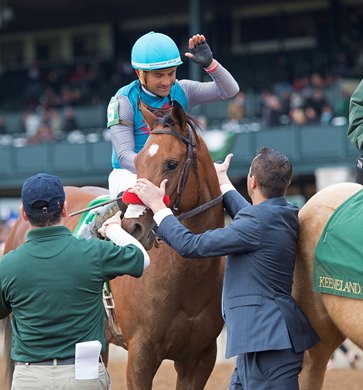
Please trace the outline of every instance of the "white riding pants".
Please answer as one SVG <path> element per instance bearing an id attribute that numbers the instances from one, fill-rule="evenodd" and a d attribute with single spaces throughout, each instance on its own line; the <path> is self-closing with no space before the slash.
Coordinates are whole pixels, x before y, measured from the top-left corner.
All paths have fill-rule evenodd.
<path id="1" fill-rule="evenodd" d="M 109 175 L 109 190 L 111 199 L 116 198 L 118 194 L 122 191 L 124 191 L 129 188 L 134 186 L 136 182 L 137 175 L 125 169 L 113 169 Z"/>

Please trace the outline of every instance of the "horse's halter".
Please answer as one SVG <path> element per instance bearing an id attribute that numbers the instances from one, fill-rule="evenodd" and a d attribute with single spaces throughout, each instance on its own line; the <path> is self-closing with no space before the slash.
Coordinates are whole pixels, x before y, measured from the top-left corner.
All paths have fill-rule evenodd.
<path id="1" fill-rule="evenodd" d="M 159 129 L 161 130 L 152 130 L 150 134 L 163 134 L 175 136 L 177 138 L 186 145 L 187 149 L 187 155 L 182 169 L 180 173 L 179 179 L 176 184 L 172 190 L 173 192 L 176 186 L 177 190 L 177 194 L 176 199 L 173 206 L 174 211 L 178 210 L 182 194 L 185 188 L 189 175 L 191 166 L 192 164 L 195 175 L 197 184 L 198 194 L 198 198 L 196 203 L 198 203 L 200 199 L 200 180 L 197 161 L 196 155 L 195 138 L 194 134 L 189 125 L 188 126 L 188 138 L 183 136 L 170 126 L 167 125 L 169 130 Z"/>
<path id="2" fill-rule="evenodd" d="M 187 153 L 185 161 L 178 180 L 172 189 L 172 193 L 176 187 L 177 191 L 177 195 L 173 207 L 174 212 L 178 210 L 181 198 L 182 195 L 189 177 L 191 165 L 193 168 L 196 180 L 198 192 L 198 197 L 196 203 L 198 203 L 200 199 L 200 179 L 197 160 L 197 152 L 195 144 L 195 135 L 188 123 L 188 138 L 182 135 L 172 127 L 167 124 L 168 130 L 164 129 L 152 130 L 150 134 L 162 134 L 175 136 L 177 138 L 187 146 Z M 216 198 L 200 206 L 183 213 L 178 216 L 178 220 L 181 220 L 189 218 L 210 208 L 222 201 L 223 195 L 221 195 Z"/>

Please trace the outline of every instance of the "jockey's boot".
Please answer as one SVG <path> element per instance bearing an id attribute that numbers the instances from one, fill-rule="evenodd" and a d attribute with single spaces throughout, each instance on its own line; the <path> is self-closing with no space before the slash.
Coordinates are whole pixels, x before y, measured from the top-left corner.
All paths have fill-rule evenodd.
<path id="1" fill-rule="evenodd" d="M 95 215 L 92 221 L 86 225 L 85 229 L 81 232 L 81 237 L 85 238 L 89 238 L 96 237 L 101 239 L 105 239 L 98 233 L 98 229 L 102 227 L 103 223 L 109 218 L 116 214 L 121 209 L 121 220 L 127 207 L 121 200 L 116 201 L 118 202 L 113 202 L 97 208 L 93 210 Z M 121 197 L 123 193 L 122 191 L 117 197 Z"/>

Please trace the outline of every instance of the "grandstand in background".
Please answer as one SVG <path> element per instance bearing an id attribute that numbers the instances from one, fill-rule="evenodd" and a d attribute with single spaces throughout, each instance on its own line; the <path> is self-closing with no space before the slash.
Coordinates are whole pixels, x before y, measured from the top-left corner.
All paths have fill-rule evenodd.
<path id="1" fill-rule="evenodd" d="M 19 131 L 19 122 L 25 110 L 38 104 L 39 86 L 30 79 L 33 68 L 41 73 L 40 84 L 53 87 L 57 94 L 71 93 L 75 84 L 79 90 L 77 97 L 71 104 L 79 120 L 81 131 L 101 133 L 105 125 L 105 111 L 109 99 L 117 89 L 134 78 L 129 62 L 131 47 L 135 40 L 147 31 L 154 30 L 171 35 L 184 54 L 190 33 L 201 32 L 205 34 L 216 58 L 235 76 L 240 86 L 248 95 L 248 114 L 254 121 L 261 98 L 261 93 L 277 83 L 281 85 L 293 83 L 295 79 L 316 73 L 334 80 L 334 86 L 327 91 L 332 102 L 351 94 L 363 72 L 363 5 L 361 0 L 234 0 L 203 2 L 199 0 L 176 2 L 167 6 L 159 0 L 151 2 L 134 2 L 122 0 L 87 1 L 81 0 L 63 0 L 59 2 L 50 2 L 46 0 L 3 0 L 0 5 L 0 112 L 6 119 L 9 132 L 14 134 Z M 209 125 L 220 126 L 227 111 L 227 104 L 203 106 L 197 114 L 205 116 Z M 194 68 L 186 61 L 178 70 L 178 78 L 195 77 Z M 94 77 L 86 82 L 77 84 L 76 75 L 82 68 Z M 58 101 L 58 109 L 70 103 L 65 101 Z M 303 176 L 314 175 L 313 167 Z M 348 159 L 355 153 L 349 148 Z M 7 180 L 0 172 L 0 181 Z M 108 153 L 104 158 L 107 165 L 109 157 Z M 18 188 L 11 185 L 11 193 Z"/>

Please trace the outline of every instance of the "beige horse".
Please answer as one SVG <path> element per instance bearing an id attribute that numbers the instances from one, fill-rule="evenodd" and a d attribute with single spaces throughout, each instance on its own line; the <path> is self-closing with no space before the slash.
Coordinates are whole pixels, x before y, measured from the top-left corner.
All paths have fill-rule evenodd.
<path id="1" fill-rule="evenodd" d="M 363 302 L 357 299 L 353 299 L 327 294 L 312 291 L 313 283 L 313 268 L 314 252 L 324 227 L 332 213 L 347 199 L 362 188 L 360 184 L 350 183 L 340 183 L 328 187 L 318 192 L 304 205 L 299 214 L 299 222 L 298 251 L 294 277 L 293 294 L 299 305 L 305 313 L 321 339 L 316 346 L 305 352 L 303 369 L 300 378 L 300 389 L 305 390 L 318 390 L 322 389 L 327 362 L 334 351 L 347 337 L 363 349 L 363 334 L 362 329 L 363 325 Z"/>

